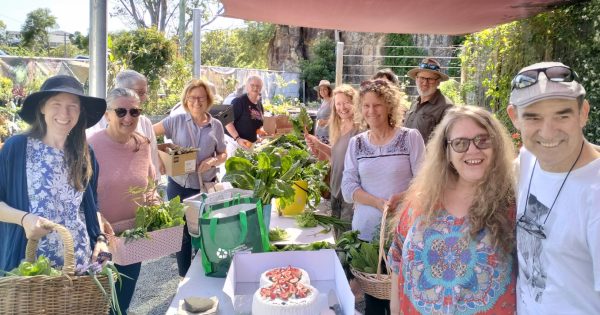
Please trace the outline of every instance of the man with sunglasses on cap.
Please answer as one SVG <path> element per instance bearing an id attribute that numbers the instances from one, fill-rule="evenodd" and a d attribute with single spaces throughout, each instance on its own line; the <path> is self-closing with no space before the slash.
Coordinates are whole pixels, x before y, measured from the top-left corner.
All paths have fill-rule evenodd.
<path id="1" fill-rule="evenodd" d="M 448 75 L 442 72 L 440 64 L 435 58 L 424 58 L 418 67 L 412 69 L 406 74 L 415 81 L 419 97 L 412 104 L 406 115 L 404 122 L 404 127 L 416 129 L 420 132 L 426 144 L 430 136 L 435 127 L 440 123 L 446 111 L 454 105 L 450 99 L 444 96 L 438 88 L 440 82 L 445 81 L 449 79 Z"/>
<path id="2" fill-rule="evenodd" d="M 513 80 L 508 113 L 515 127 L 520 131 L 524 146 L 521 150 L 519 158 L 520 166 L 517 217 L 517 245 L 519 269 L 518 282 L 518 314 L 600 314 L 600 154 L 594 146 L 585 139 L 582 129 L 587 123 L 590 105 L 585 98 L 585 91 L 573 70 L 559 62 L 542 62 L 523 68 Z"/>

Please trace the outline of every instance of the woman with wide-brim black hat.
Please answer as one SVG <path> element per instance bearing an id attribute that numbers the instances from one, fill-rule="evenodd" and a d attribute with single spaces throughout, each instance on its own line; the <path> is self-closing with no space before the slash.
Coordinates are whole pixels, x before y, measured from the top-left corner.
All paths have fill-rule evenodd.
<path id="1" fill-rule="evenodd" d="M 25 256 L 27 239 L 39 240 L 37 255 L 42 254 L 50 259 L 51 265 L 59 267 L 64 263 L 62 242 L 56 232 L 52 232 L 48 224 L 53 222 L 65 226 L 73 236 L 76 264 L 85 264 L 92 260 L 109 258 L 106 238 L 101 232 L 97 211 L 96 192 L 98 165 L 86 141 L 85 129 L 97 123 L 106 111 L 105 99 L 85 96 L 82 85 L 74 77 L 59 75 L 47 79 L 39 90 L 26 98 L 19 114 L 24 121 L 30 124 L 30 128 L 26 133 L 10 137 L 0 152 L 0 222 L 0 270 L 10 270 L 16 267 Z"/>

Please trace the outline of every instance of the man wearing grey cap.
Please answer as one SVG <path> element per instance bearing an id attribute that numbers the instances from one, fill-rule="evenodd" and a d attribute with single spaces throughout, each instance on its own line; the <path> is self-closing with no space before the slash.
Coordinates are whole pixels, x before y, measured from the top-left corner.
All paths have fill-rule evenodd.
<path id="1" fill-rule="evenodd" d="M 585 98 L 585 90 L 572 69 L 559 62 L 542 62 L 523 68 L 513 80 L 508 113 L 515 127 L 520 131 L 524 146 L 519 155 L 520 166 L 517 217 L 517 245 L 519 269 L 518 278 L 518 314 L 600 314 L 600 153 L 585 138 L 582 130 L 587 122 L 590 105 Z"/>

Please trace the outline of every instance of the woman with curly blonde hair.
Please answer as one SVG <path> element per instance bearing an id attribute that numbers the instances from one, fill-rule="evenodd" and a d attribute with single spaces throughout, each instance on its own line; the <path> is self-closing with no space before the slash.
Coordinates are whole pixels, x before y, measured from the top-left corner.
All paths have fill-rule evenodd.
<path id="1" fill-rule="evenodd" d="M 402 208 L 398 215 L 396 233 L 390 252 L 390 263 L 393 268 L 391 306 L 393 313 L 416 314 L 513 314 L 515 310 L 515 271 L 513 254 L 514 244 L 514 205 L 515 201 L 513 169 L 514 149 L 505 127 L 488 112 L 478 107 L 466 106 L 452 108 L 436 128 L 428 144 L 423 166 L 406 193 Z"/>
<path id="2" fill-rule="evenodd" d="M 368 130 L 351 138 L 346 153 L 341 190 L 345 201 L 355 205 L 354 214 L 352 222 L 352 229 L 360 232 L 359 239 L 370 242 L 378 233 L 374 233 L 380 225 L 382 215 L 387 208 L 395 208 L 402 195 L 415 175 L 420 166 L 425 147 L 424 142 L 419 132 L 415 129 L 404 128 L 400 126 L 399 111 L 401 99 L 401 94 L 397 86 L 382 80 L 373 80 L 361 83 L 359 95 L 359 104 L 355 114 L 360 120 L 362 125 L 368 126 Z M 364 314 L 389 314 L 389 301 L 378 299 L 369 295 L 365 295 L 366 308 Z"/>

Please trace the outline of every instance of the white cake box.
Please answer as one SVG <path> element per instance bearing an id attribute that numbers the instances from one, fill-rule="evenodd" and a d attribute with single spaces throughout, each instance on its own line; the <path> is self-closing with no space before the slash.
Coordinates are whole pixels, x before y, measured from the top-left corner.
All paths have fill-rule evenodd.
<path id="1" fill-rule="evenodd" d="M 232 302 L 235 314 L 251 314 L 253 293 L 259 288 L 259 280 L 262 273 L 269 269 L 289 266 L 302 268 L 309 274 L 311 285 L 319 291 L 318 300 L 324 310 L 329 308 L 330 291 L 334 291 L 344 315 L 355 315 L 355 299 L 335 251 L 330 249 L 315 251 L 292 251 L 286 252 L 252 253 L 239 252 L 234 256 L 223 287 L 223 292 L 229 296 Z"/>

